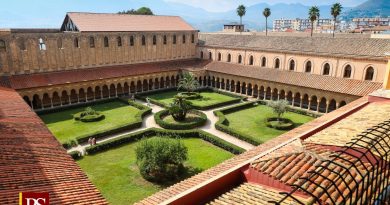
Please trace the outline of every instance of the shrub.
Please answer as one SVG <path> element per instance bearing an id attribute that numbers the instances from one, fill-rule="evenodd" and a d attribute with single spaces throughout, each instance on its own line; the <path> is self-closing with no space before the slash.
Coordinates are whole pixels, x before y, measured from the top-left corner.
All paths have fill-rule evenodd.
<path id="1" fill-rule="evenodd" d="M 188 100 L 190 100 L 199 99 L 203 97 L 198 93 L 194 92 L 181 92 L 179 93 L 178 94 L 178 95 L 183 97 Z"/>
<path id="2" fill-rule="evenodd" d="M 74 119 L 77 121 L 86 122 L 94 122 L 99 121 L 104 119 L 105 117 L 104 115 L 94 110 L 90 107 L 88 107 L 83 111 L 74 115 Z"/>
<path id="3" fill-rule="evenodd" d="M 62 145 L 65 149 L 69 149 L 78 145 L 78 142 L 75 140 L 69 140 L 69 141 L 62 143 Z"/>
<path id="4" fill-rule="evenodd" d="M 294 128 L 295 126 L 295 125 L 290 119 L 284 118 L 279 118 L 273 117 L 271 118 L 267 118 L 264 123 L 265 123 L 267 127 L 274 128 L 278 130 L 290 130 Z M 277 123 L 272 123 L 272 122 L 276 122 Z"/>
<path id="5" fill-rule="evenodd" d="M 136 149 L 137 164 L 139 167 L 141 175 L 148 181 L 159 182 L 171 181 L 176 179 L 183 173 L 184 169 L 183 163 L 188 157 L 188 149 L 178 139 L 174 139 L 159 137 L 155 138 L 142 140 Z"/>
<path id="6" fill-rule="evenodd" d="M 162 127 L 166 129 L 179 130 L 186 130 L 195 128 L 204 125 L 207 121 L 207 116 L 202 112 L 194 110 L 188 112 L 197 116 L 199 116 L 192 121 L 188 122 L 171 123 L 164 120 L 164 118 L 170 114 L 168 110 L 162 110 L 155 114 L 154 118 L 157 124 Z"/>
<path id="7" fill-rule="evenodd" d="M 200 85 L 196 78 L 195 78 L 194 74 L 191 73 L 187 71 L 184 71 L 181 79 L 179 80 L 178 85 L 178 90 L 183 89 L 188 92 L 192 93 L 192 92 L 200 87 Z"/>
<path id="8" fill-rule="evenodd" d="M 83 156 L 81 155 L 83 154 L 78 151 L 73 151 L 68 154 L 75 160 L 81 159 Z"/>

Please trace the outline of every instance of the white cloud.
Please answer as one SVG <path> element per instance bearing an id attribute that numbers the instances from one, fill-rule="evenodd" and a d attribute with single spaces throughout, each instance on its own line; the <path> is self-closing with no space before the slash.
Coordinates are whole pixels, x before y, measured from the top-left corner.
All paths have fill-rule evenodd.
<path id="1" fill-rule="evenodd" d="M 349 7 L 358 5 L 366 0 L 323 0 L 319 1 L 315 0 L 164 0 L 171 2 L 181 3 L 204 9 L 208 11 L 215 12 L 221 12 L 231 10 L 236 8 L 239 4 L 243 4 L 249 6 L 258 3 L 266 3 L 270 4 L 283 3 L 301 3 L 307 5 L 321 5 L 332 4 L 338 2 L 342 3 L 343 5 Z"/>

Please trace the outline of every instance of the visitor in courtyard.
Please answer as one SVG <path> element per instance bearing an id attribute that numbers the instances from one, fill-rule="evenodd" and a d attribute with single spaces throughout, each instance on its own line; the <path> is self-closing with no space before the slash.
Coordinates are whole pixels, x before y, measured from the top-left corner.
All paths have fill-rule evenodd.
<path id="1" fill-rule="evenodd" d="M 89 145 L 92 146 L 92 138 L 91 136 L 88 140 Z"/>
<path id="2" fill-rule="evenodd" d="M 150 101 L 149 97 L 146 98 L 147 106 L 150 107 Z"/>
<path id="3" fill-rule="evenodd" d="M 92 138 L 92 145 L 96 145 L 96 138 Z"/>

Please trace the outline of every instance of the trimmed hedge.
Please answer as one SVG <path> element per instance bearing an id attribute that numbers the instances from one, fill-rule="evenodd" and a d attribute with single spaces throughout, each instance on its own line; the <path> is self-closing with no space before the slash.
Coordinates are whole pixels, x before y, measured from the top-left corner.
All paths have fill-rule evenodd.
<path id="1" fill-rule="evenodd" d="M 88 115 L 81 117 L 81 113 L 84 113 L 82 112 L 78 113 L 74 115 L 74 119 L 77 121 L 86 122 L 95 122 L 103 120 L 105 117 L 104 115 L 99 113 L 100 114 L 92 115 Z"/>
<path id="2" fill-rule="evenodd" d="M 285 118 L 279 118 L 279 119 L 276 117 L 270 117 L 272 118 L 267 118 L 264 123 L 265 123 L 267 127 L 274 128 L 278 130 L 290 130 L 294 128 L 295 126 L 294 122 L 289 119 Z M 274 125 L 270 122 L 275 121 L 277 121 L 280 120 L 283 122 L 279 124 L 274 124 Z"/>
<path id="3" fill-rule="evenodd" d="M 186 122 L 178 124 L 170 123 L 166 121 L 164 121 L 164 118 L 169 115 L 169 110 L 164 110 L 157 112 L 154 116 L 154 118 L 157 124 L 163 128 L 167 129 L 176 130 L 186 130 L 191 129 L 202 126 L 203 125 L 207 122 L 207 116 L 202 112 L 194 110 L 192 110 L 188 112 L 189 114 L 191 113 L 196 115 L 200 117 L 195 119 L 197 120 L 190 122 Z"/>
<path id="4" fill-rule="evenodd" d="M 263 105 L 267 105 L 266 101 L 259 100 L 261 101 L 249 102 L 241 103 L 241 104 L 233 106 L 223 109 L 214 111 L 214 115 L 218 117 L 219 119 L 215 125 L 216 129 L 231 135 L 237 138 L 257 146 L 261 143 L 254 141 L 251 137 L 246 134 L 236 130 L 229 127 L 229 122 L 226 117 L 225 114 L 227 114 L 231 113 L 245 109 L 251 108 L 257 106 L 257 104 Z M 300 114 L 315 117 L 322 116 L 320 115 L 315 113 L 309 112 L 305 112 L 304 110 L 300 109 L 296 109 L 292 107 L 288 107 L 288 111 L 290 112 L 294 112 Z M 284 128 L 280 127 L 278 127 L 282 129 Z M 294 122 L 293 125 L 294 127 Z"/>
<path id="5" fill-rule="evenodd" d="M 75 160 L 77 160 L 83 158 L 82 153 L 81 153 L 78 151 L 74 151 L 67 153 Z"/>
<path id="6" fill-rule="evenodd" d="M 69 149 L 78 145 L 78 142 L 75 140 L 72 140 L 62 143 L 62 145 L 65 149 Z"/>
<path id="7" fill-rule="evenodd" d="M 142 126 L 142 118 L 147 115 L 152 113 L 152 109 L 139 103 L 124 99 L 125 98 L 119 98 L 119 100 L 128 104 L 135 107 L 140 110 L 135 116 L 136 120 L 135 122 L 125 125 L 123 125 L 117 126 L 111 129 L 106 131 L 102 131 L 91 135 L 92 134 L 77 137 L 76 139 L 78 143 L 83 143 L 87 142 L 90 137 L 93 137 L 97 139 L 113 134 L 127 130 L 139 128 Z"/>
<path id="8" fill-rule="evenodd" d="M 121 146 L 131 143 L 146 137 L 150 137 L 158 135 L 175 136 L 179 136 L 183 138 L 200 138 L 211 143 L 212 144 L 228 151 L 234 154 L 239 154 L 244 152 L 245 150 L 237 146 L 219 138 L 211 134 L 201 130 L 167 130 L 155 128 L 150 128 L 148 129 L 137 132 L 124 136 L 91 146 L 86 148 L 86 152 L 91 155 Z"/>

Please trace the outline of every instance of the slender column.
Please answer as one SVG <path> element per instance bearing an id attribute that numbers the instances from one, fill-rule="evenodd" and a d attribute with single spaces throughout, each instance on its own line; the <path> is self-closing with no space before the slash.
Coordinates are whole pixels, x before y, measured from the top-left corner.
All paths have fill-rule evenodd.
<path id="1" fill-rule="evenodd" d="M 308 104 L 308 110 L 312 109 L 311 108 L 311 99 L 309 97 Z"/>
<path id="2" fill-rule="evenodd" d="M 39 99 L 41 103 L 41 109 L 44 109 L 43 102 L 43 100 L 41 99 Z"/>
<path id="3" fill-rule="evenodd" d="M 72 104 L 71 101 L 70 95 L 68 95 L 69 104 Z"/>
<path id="4" fill-rule="evenodd" d="M 115 89 L 115 96 L 118 97 L 117 90 L 116 86 Z"/>
<path id="5" fill-rule="evenodd" d="M 328 100 L 326 103 L 326 113 L 330 112 L 329 111 L 329 104 L 330 104 Z"/>
<path id="6" fill-rule="evenodd" d="M 293 94 L 292 97 L 292 106 L 296 105 L 295 104 L 295 94 Z"/>
<path id="7" fill-rule="evenodd" d="M 111 95 L 110 88 L 108 89 L 109 95 L 108 99 L 109 98 L 111 98 Z"/>
<path id="8" fill-rule="evenodd" d="M 278 102 L 280 99 L 280 92 L 278 90 L 277 97 Z"/>
<path id="9" fill-rule="evenodd" d="M 50 98 L 51 104 L 52 109 L 53 107 L 53 103 L 52 98 Z"/>
<path id="10" fill-rule="evenodd" d="M 130 92 L 128 92 L 130 96 L 131 93 L 131 88 L 130 90 L 131 86 L 131 83 L 129 86 L 129 87 L 128 91 Z"/>
<path id="11" fill-rule="evenodd" d="M 337 110 L 340 106 L 340 103 L 338 101 L 336 104 L 336 108 Z"/>
<path id="12" fill-rule="evenodd" d="M 263 91 L 263 100 L 266 100 L 266 88 L 264 86 Z"/>
<path id="13" fill-rule="evenodd" d="M 77 97 L 78 103 L 80 102 L 79 93 L 77 93 Z"/>
<path id="14" fill-rule="evenodd" d="M 317 110 L 315 111 L 319 112 L 320 101 L 318 99 L 317 101 Z"/>
<path id="15" fill-rule="evenodd" d="M 30 102 L 31 108 L 34 110 L 33 102 L 31 100 Z"/>
<path id="16" fill-rule="evenodd" d="M 60 106 L 63 106 L 62 97 L 61 95 L 60 100 Z"/>
<path id="17" fill-rule="evenodd" d="M 256 98 L 260 99 L 260 97 L 261 91 L 259 87 L 258 90 L 258 97 Z"/>
<path id="18" fill-rule="evenodd" d="M 303 96 L 301 96 L 300 99 L 300 108 L 302 108 L 303 104 Z"/>

